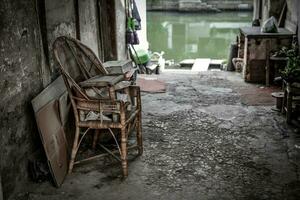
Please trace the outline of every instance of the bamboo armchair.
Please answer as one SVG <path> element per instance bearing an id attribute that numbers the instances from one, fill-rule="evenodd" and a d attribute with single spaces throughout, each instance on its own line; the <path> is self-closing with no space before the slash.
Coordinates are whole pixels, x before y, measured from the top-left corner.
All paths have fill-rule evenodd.
<path id="1" fill-rule="evenodd" d="M 66 36 L 57 37 L 53 45 L 53 49 L 54 57 L 59 67 L 64 79 L 72 105 L 75 118 L 76 129 L 69 164 L 69 173 L 71 173 L 74 165 L 89 160 L 108 155 L 111 155 L 122 163 L 123 177 L 128 176 L 127 150 L 131 148 L 137 148 L 140 156 L 143 152 L 141 121 L 141 103 L 140 90 L 138 86 L 124 85 L 124 75 L 110 75 L 95 54 L 86 46 L 77 40 Z M 114 139 L 119 150 L 112 151 L 100 144 L 100 146 L 108 153 L 98 155 L 80 160 L 75 160 L 79 148 L 84 138 L 91 130 L 94 130 L 93 148 L 96 146 L 99 133 L 102 129 L 107 129 Z M 128 134 L 135 129 L 136 133 L 136 145 L 128 148 Z M 90 119 L 87 117 L 90 113 L 98 117 Z M 117 140 L 116 132 L 120 133 L 120 142 Z"/>

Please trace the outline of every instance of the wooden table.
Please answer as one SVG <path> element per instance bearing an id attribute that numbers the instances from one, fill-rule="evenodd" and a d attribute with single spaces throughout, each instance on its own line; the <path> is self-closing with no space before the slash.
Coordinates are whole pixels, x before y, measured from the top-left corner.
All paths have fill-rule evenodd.
<path id="1" fill-rule="evenodd" d="M 278 33 L 261 33 L 260 27 L 245 27 L 240 29 L 240 43 L 239 56 L 244 59 L 243 78 L 248 82 L 265 83 L 268 87 L 270 83 L 270 52 L 279 49 L 284 46 L 289 46 L 291 45 L 294 33 L 288 30 L 283 28 L 279 28 Z"/>

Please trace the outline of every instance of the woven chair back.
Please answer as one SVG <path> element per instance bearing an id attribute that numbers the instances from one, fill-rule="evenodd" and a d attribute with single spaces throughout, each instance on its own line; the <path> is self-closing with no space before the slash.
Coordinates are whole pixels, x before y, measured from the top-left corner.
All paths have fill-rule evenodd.
<path id="1" fill-rule="evenodd" d="M 78 83 L 86 80 L 97 75 L 104 75 L 109 74 L 101 62 L 90 48 L 83 44 L 79 41 L 73 38 L 66 36 L 61 36 L 56 39 L 53 45 L 53 50 L 54 56 L 62 73 L 67 81 L 68 86 L 72 91 L 77 90 L 81 95 L 85 96 L 83 90 L 79 87 Z"/>

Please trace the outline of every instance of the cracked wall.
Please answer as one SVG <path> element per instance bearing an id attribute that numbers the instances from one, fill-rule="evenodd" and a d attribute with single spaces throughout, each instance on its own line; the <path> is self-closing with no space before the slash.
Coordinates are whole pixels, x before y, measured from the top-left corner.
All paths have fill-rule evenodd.
<path id="1" fill-rule="evenodd" d="M 54 65 L 52 53 L 52 47 L 53 43 L 58 36 L 67 35 L 76 38 L 76 21 L 75 8 L 75 4 L 73 0 L 46 0 L 45 3 L 45 12 L 46 22 L 47 36 L 49 53 L 50 63 L 51 67 L 52 79 L 56 78 L 58 75 L 58 70 L 57 66 Z"/>
<path id="2" fill-rule="evenodd" d="M 31 99 L 40 92 L 43 87 L 43 82 L 42 78 L 43 74 L 41 40 L 35 1 L 33 0 L 24 1 L 10 0 L 2 0 L 0 3 L 0 17 L 1 23 L 0 36 L 0 71 L 0 92 L 1 96 L 0 105 L 0 138 L 0 161 L 2 185 L 4 194 L 4 199 L 8 198 L 8 194 L 12 193 L 18 186 L 24 182 L 27 177 L 27 164 L 29 155 L 37 148 L 38 137 L 33 112 L 30 103 Z"/>
<path id="3" fill-rule="evenodd" d="M 98 17 L 97 10 L 97 1 L 95 0 L 80 0 L 79 2 L 78 0 L 79 18 L 80 36 L 80 40 L 94 51 L 97 56 L 99 56 L 99 53 L 100 49 L 98 44 L 100 39 L 99 36 L 99 22 L 97 18 Z"/>
<path id="4" fill-rule="evenodd" d="M 4 199 L 8 199 L 13 196 L 16 192 L 26 190 L 26 186 L 30 181 L 28 170 L 28 159 L 34 156 L 36 152 L 42 152 L 41 143 L 37 129 L 34 114 L 31 105 L 31 100 L 59 75 L 57 66 L 54 64 L 52 56 L 52 45 L 56 37 L 63 35 L 68 35 L 80 39 L 92 49 L 98 56 L 104 52 L 101 45 L 100 24 L 98 0 L 29 0 L 25 1 L 11 0 L 0 0 L 0 7 L 0 52 L 0 92 L 1 96 L 0 103 L 0 183 L 0 198 L 3 191 Z M 116 25 L 124 28 L 118 28 L 118 35 L 110 35 L 106 40 L 114 40 L 118 39 L 118 58 L 124 58 L 126 49 L 125 38 L 125 25 L 122 20 Z M 119 19 L 125 16 L 125 10 L 123 5 L 116 4 L 115 9 L 118 9 L 118 15 L 115 19 Z M 109 48 L 117 52 L 115 45 Z M 108 28 L 117 29 L 114 21 L 114 26 Z"/>

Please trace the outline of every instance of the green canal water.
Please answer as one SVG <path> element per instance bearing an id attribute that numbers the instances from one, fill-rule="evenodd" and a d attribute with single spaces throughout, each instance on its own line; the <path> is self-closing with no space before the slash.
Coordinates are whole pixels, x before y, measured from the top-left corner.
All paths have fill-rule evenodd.
<path id="1" fill-rule="evenodd" d="M 147 35 L 151 51 L 158 51 L 156 52 L 164 51 L 165 53 L 164 57 L 168 60 L 174 59 L 175 63 L 184 59 L 199 58 L 225 59 L 228 57 L 229 47 L 231 43 L 235 41 L 240 27 L 251 26 L 252 12 L 233 12 L 211 13 L 202 14 L 194 13 L 161 12 L 147 12 Z"/>

